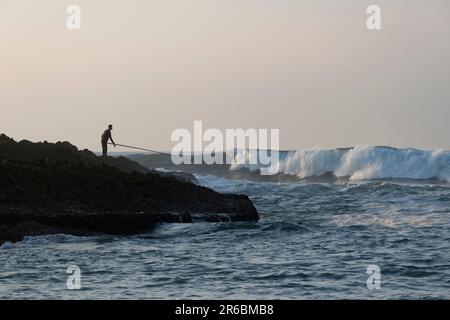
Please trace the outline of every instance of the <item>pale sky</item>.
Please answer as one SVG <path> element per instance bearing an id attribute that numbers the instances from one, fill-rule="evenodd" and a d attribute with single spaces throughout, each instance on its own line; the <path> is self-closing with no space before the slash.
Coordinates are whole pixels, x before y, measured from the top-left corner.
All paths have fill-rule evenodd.
<path id="1" fill-rule="evenodd" d="M 280 129 L 280 145 L 282 149 L 321 147 L 331 148 L 359 145 L 387 145 L 399 147 L 450 148 L 450 1 L 446 0 L 313 0 L 46 0 L 0 0 L 0 131 L 18 139 L 58 141 L 67 139 L 81 148 L 99 150 L 100 135 L 109 123 L 115 124 L 113 135 L 115 142 L 168 151 L 175 145 L 169 138 L 175 128 L 193 129 L 193 120 L 203 120 L 205 128 L 245 128 Z M 382 31 L 369 31 L 366 27 L 366 8 L 371 4 L 380 5 L 382 12 Z M 71 4 L 80 5 L 82 14 L 80 32 L 66 29 L 66 7 Z"/>

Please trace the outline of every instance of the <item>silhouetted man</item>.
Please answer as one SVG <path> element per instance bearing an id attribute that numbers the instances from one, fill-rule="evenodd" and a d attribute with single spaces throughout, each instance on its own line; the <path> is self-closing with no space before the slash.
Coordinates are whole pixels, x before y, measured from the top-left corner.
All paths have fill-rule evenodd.
<path id="1" fill-rule="evenodd" d="M 116 146 L 116 145 L 112 137 L 111 132 L 113 128 L 113 126 L 111 125 L 109 125 L 107 130 L 104 131 L 101 137 L 101 141 L 103 153 L 103 157 L 105 158 L 107 157 L 108 141 L 110 139 L 115 148 Z"/>

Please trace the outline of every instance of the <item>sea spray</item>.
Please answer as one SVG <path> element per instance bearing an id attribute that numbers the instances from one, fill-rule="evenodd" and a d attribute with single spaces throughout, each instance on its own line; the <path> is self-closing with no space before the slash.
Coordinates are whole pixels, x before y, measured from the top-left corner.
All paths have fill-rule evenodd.
<path id="1" fill-rule="evenodd" d="M 291 175 L 301 178 L 317 177 L 327 174 L 331 174 L 337 178 L 348 178 L 352 180 L 395 179 L 415 179 L 419 180 L 436 178 L 450 183 L 450 152 L 442 150 L 433 151 L 414 149 L 399 149 L 388 147 L 357 146 L 353 148 L 339 149 L 312 149 L 280 152 L 280 164 L 278 174 Z M 232 165 L 230 170 L 237 170 L 245 168 L 251 171 L 255 171 L 261 168 L 256 166 L 240 165 Z"/>

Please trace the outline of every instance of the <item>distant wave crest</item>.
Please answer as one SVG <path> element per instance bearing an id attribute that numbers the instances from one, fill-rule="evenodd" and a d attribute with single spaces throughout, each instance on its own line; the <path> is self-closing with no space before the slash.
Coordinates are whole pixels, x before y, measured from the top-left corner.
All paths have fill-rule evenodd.
<path id="1" fill-rule="evenodd" d="M 284 151 L 279 153 L 280 163 L 278 174 L 293 175 L 302 179 L 330 174 L 338 178 L 348 178 L 352 180 L 395 179 L 438 179 L 450 182 L 450 152 L 442 150 L 433 151 L 414 149 L 399 149 L 388 147 L 373 147 L 359 146 L 354 148 L 338 149 L 312 149 L 292 151 Z M 236 165 L 231 165 L 231 170 L 238 170 L 247 169 L 251 171 L 256 170 L 255 165 Z"/>

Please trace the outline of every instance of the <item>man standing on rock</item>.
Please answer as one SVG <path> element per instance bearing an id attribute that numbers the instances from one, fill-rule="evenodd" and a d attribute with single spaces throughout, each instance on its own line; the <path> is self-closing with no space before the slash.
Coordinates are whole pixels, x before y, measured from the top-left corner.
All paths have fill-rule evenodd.
<path id="1" fill-rule="evenodd" d="M 107 130 L 104 131 L 101 137 L 101 142 L 102 146 L 103 156 L 105 158 L 107 158 L 108 140 L 112 140 L 111 141 L 115 148 L 116 146 L 116 145 L 112 137 L 111 132 L 113 128 L 113 126 L 111 125 L 109 125 Z"/>

